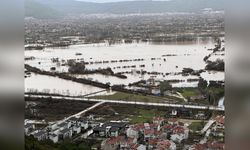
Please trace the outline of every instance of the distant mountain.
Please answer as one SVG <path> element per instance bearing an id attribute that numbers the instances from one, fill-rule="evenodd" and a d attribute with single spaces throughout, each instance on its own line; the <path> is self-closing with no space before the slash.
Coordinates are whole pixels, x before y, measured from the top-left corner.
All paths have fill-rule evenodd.
<path id="1" fill-rule="evenodd" d="M 43 17 L 47 15 L 50 17 L 61 14 L 65 15 L 72 14 L 76 15 L 83 14 L 109 13 L 118 14 L 144 13 L 151 13 L 174 12 L 199 12 L 205 8 L 211 8 L 215 10 L 223 10 L 224 2 L 226 0 L 181 0 L 159 1 L 151 1 L 147 0 L 143 1 L 126 1 L 122 2 L 100 3 L 85 2 L 73 0 L 26 0 L 26 9 L 27 11 L 26 16 L 41 16 Z"/>
<path id="2" fill-rule="evenodd" d="M 25 16 L 28 17 L 32 17 L 42 19 L 46 19 L 51 18 L 49 19 L 57 18 L 63 16 L 63 14 L 61 12 L 57 11 L 49 6 L 50 5 L 46 5 L 38 2 L 34 0 L 25 0 Z"/>

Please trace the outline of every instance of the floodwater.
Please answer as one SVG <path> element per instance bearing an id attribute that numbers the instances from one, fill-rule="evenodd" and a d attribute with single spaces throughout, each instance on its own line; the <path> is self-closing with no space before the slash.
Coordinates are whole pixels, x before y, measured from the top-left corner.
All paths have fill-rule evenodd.
<path id="1" fill-rule="evenodd" d="M 68 80 L 60 79 L 60 78 L 43 75 L 35 74 L 32 73 L 30 77 L 25 78 L 25 92 L 32 92 L 49 93 L 74 96 L 84 95 L 104 90 L 104 89 L 92 86 L 74 82 Z M 106 93 L 101 93 L 104 94 Z"/>
<path id="2" fill-rule="evenodd" d="M 181 82 L 172 84 L 175 87 L 196 87 L 199 82 L 188 82 L 187 79 L 198 79 L 198 76 L 183 76 L 180 74 L 175 74 L 181 72 L 183 68 L 191 68 L 195 70 L 205 69 L 206 64 L 203 60 L 204 57 L 211 53 L 208 49 L 214 48 L 215 43 L 213 41 L 211 37 L 206 40 L 197 40 L 196 42 L 174 43 L 157 44 L 147 43 L 138 43 L 124 44 L 126 43 L 111 45 L 111 46 L 106 43 L 75 45 L 65 48 L 47 48 L 44 50 L 33 50 L 25 51 L 25 57 L 36 57 L 32 60 L 26 60 L 25 63 L 40 68 L 40 69 L 49 71 L 51 67 L 56 67 L 56 71 L 61 72 L 66 72 L 69 67 L 61 65 L 69 59 L 74 59 L 77 61 L 84 61 L 89 63 L 85 68 L 91 70 L 102 68 L 106 68 L 110 67 L 115 73 L 122 73 L 128 77 L 127 79 L 121 79 L 116 77 L 99 74 L 83 75 L 74 75 L 79 78 L 85 78 L 104 83 L 110 83 L 111 85 L 118 84 L 122 84 L 126 85 L 144 79 L 146 80 L 152 77 L 158 80 L 185 80 Z M 207 80 L 224 80 L 224 72 L 205 72 L 200 76 Z M 142 75 L 137 71 L 158 72 L 157 75 L 148 74 Z M 25 80 L 27 86 L 31 88 L 35 85 L 30 82 Z M 58 58 L 59 62 L 52 62 L 52 58 Z M 71 92 L 79 91 L 77 87 Z M 43 81 L 36 81 L 41 85 Z M 58 90 L 59 87 L 52 87 Z M 224 59 L 221 55 L 218 57 Z M 216 59 L 214 55 L 212 59 Z M 83 94 L 86 90 L 82 90 Z"/>

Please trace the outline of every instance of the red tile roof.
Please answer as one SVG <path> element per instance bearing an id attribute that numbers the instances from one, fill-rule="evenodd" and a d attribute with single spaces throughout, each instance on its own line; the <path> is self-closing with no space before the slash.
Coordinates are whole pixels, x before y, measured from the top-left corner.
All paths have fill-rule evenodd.
<path id="1" fill-rule="evenodd" d="M 156 145 L 158 141 L 158 139 L 149 139 L 148 142 L 149 145 Z"/>
<path id="2" fill-rule="evenodd" d="M 131 143 L 133 144 L 130 144 L 130 149 L 133 150 L 137 150 L 137 149 L 140 145 L 135 143 Z"/>
<path id="3" fill-rule="evenodd" d="M 168 120 L 169 122 L 173 122 L 174 123 L 178 121 L 178 119 L 176 118 L 169 118 Z"/>
<path id="4" fill-rule="evenodd" d="M 146 129 L 148 130 L 144 130 L 144 135 L 152 135 L 156 132 L 155 131 L 154 129 Z"/>
<path id="5" fill-rule="evenodd" d="M 136 124 L 130 127 L 134 128 L 133 129 L 138 131 L 139 130 L 143 130 L 144 128 L 144 124 L 142 123 L 138 124 Z"/>
<path id="6" fill-rule="evenodd" d="M 168 140 L 161 140 L 157 142 L 157 149 L 161 150 L 165 150 L 169 148 L 171 146 L 171 142 Z"/>
<path id="7" fill-rule="evenodd" d="M 107 144 L 113 145 L 121 142 L 124 138 L 123 136 L 117 136 L 119 137 L 114 137 L 110 138 L 107 142 Z"/>
<path id="8" fill-rule="evenodd" d="M 161 128 L 165 129 L 169 129 L 170 130 L 174 128 L 176 126 L 172 125 L 165 125 Z"/>
<path id="9" fill-rule="evenodd" d="M 215 119 L 216 122 L 224 125 L 225 120 L 225 116 L 219 115 L 221 116 L 217 116 Z"/>
<path id="10" fill-rule="evenodd" d="M 175 128 L 174 126 L 173 133 L 176 134 L 183 134 L 185 131 L 184 127 L 180 126 L 176 126 Z"/>

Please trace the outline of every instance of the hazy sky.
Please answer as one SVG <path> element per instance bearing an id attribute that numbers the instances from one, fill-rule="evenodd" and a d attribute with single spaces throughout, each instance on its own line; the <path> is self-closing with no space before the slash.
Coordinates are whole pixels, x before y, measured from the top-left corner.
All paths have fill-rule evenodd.
<path id="1" fill-rule="evenodd" d="M 79 0 L 77 1 L 81 1 L 94 2 L 102 3 L 109 2 L 113 2 L 126 1 L 136 1 L 134 0 Z M 169 1 L 167 0 L 154 0 L 157 1 Z"/>

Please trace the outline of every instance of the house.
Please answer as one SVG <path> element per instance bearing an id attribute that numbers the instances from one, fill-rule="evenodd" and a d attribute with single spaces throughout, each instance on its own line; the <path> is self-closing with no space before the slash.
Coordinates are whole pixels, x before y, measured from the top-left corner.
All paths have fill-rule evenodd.
<path id="1" fill-rule="evenodd" d="M 73 125 L 77 125 L 78 119 L 79 118 L 73 117 L 72 117 L 68 119 L 68 122 L 72 123 L 70 124 Z"/>
<path id="2" fill-rule="evenodd" d="M 130 138 L 123 136 L 124 137 L 120 142 L 120 149 L 131 149 L 131 147 L 135 148 L 136 147 L 135 144 L 137 145 L 137 139 L 135 138 Z"/>
<path id="3" fill-rule="evenodd" d="M 54 130 L 58 128 L 57 123 L 55 123 L 49 126 L 50 130 Z"/>
<path id="4" fill-rule="evenodd" d="M 120 146 L 120 144 L 121 140 L 125 137 L 119 136 L 117 137 L 113 137 L 104 141 L 103 141 L 102 145 L 102 149 L 105 150 L 117 150 Z"/>
<path id="5" fill-rule="evenodd" d="M 106 131 L 106 127 L 100 126 L 98 126 L 94 128 L 93 131 L 94 135 L 102 137 L 106 137 L 106 133 L 107 135 Z"/>
<path id="6" fill-rule="evenodd" d="M 73 127 L 73 133 L 75 134 L 79 134 L 81 131 L 81 126 L 76 125 L 74 126 Z"/>
<path id="7" fill-rule="evenodd" d="M 144 131 L 146 129 L 150 129 L 150 124 L 148 123 L 144 123 Z"/>
<path id="8" fill-rule="evenodd" d="M 150 139 L 157 137 L 155 135 L 155 130 L 153 129 L 148 129 L 144 130 L 144 139 L 146 142 L 149 138 Z"/>
<path id="9" fill-rule="evenodd" d="M 176 150 L 176 144 L 173 142 L 169 140 L 159 140 L 156 145 L 156 150 Z"/>
<path id="10" fill-rule="evenodd" d="M 109 150 L 126 149 L 134 149 L 138 150 L 136 149 L 140 146 L 137 144 L 136 145 L 137 139 L 133 138 L 129 138 L 124 136 L 118 136 L 116 137 L 112 137 L 106 140 L 102 143 L 102 149 L 105 150 Z"/>
<path id="11" fill-rule="evenodd" d="M 171 112 L 170 116 L 177 116 L 177 114 L 178 114 L 176 109 L 173 109 Z"/>
<path id="12" fill-rule="evenodd" d="M 149 139 L 147 143 L 147 148 L 148 150 L 152 150 L 155 149 L 156 145 L 157 145 L 158 139 L 156 138 L 152 139 Z"/>
<path id="13" fill-rule="evenodd" d="M 151 93 L 154 95 L 155 95 L 159 96 L 161 93 L 160 88 L 156 87 L 154 87 L 151 89 Z"/>
<path id="14" fill-rule="evenodd" d="M 146 146 L 141 144 L 142 145 L 140 145 L 135 149 L 138 150 L 146 150 Z M 132 149 L 132 148 L 131 147 L 131 149 Z"/>
<path id="15" fill-rule="evenodd" d="M 147 81 L 146 79 L 146 84 L 149 85 L 153 85 L 154 87 L 155 83 L 155 79 L 152 77 L 150 77 Z"/>
<path id="16" fill-rule="evenodd" d="M 138 138 L 139 136 L 139 131 L 134 128 L 133 127 L 132 125 L 131 127 L 129 127 L 126 131 L 126 133 L 127 137 L 134 138 Z"/>
<path id="17" fill-rule="evenodd" d="M 89 121 L 87 119 L 83 118 L 78 118 L 78 125 L 80 125 L 83 130 L 85 130 L 89 128 Z"/>
<path id="18" fill-rule="evenodd" d="M 196 119 L 202 119 L 200 120 L 205 119 L 206 119 L 206 117 L 205 112 L 201 111 L 199 111 L 195 116 Z"/>
<path id="19" fill-rule="evenodd" d="M 219 117 L 218 115 L 215 119 L 217 129 L 218 128 L 224 128 L 225 118 L 226 117 L 221 115 Z"/>
<path id="20" fill-rule="evenodd" d="M 135 131 L 139 132 L 143 132 L 145 128 L 144 124 L 142 123 L 138 123 L 140 124 L 136 124 L 129 127 L 133 128 Z"/>
<path id="21" fill-rule="evenodd" d="M 72 130 L 68 128 L 64 128 L 66 129 L 61 130 L 59 134 L 62 139 L 71 138 L 73 133 L 72 134 Z"/>
<path id="22" fill-rule="evenodd" d="M 119 134 L 119 127 L 111 127 L 109 131 L 110 133 L 110 137 L 117 137 Z"/>
<path id="23" fill-rule="evenodd" d="M 57 135 L 53 133 L 51 134 L 49 134 L 49 138 L 52 142 L 53 140 L 53 143 L 57 143 L 59 140 L 59 139 L 58 135 Z"/>
<path id="24" fill-rule="evenodd" d="M 166 124 L 168 125 L 164 125 L 161 129 L 164 133 L 166 133 L 168 138 L 170 138 L 170 136 L 172 133 L 173 128 L 177 125 L 172 125 Z"/>
<path id="25" fill-rule="evenodd" d="M 57 125 L 58 129 L 59 127 L 61 131 L 62 130 L 66 128 L 70 128 L 71 126 L 71 122 L 66 121 L 61 123 L 60 123 Z"/>
<path id="26" fill-rule="evenodd" d="M 35 125 L 30 123 L 26 123 L 24 126 L 24 131 L 26 135 L 30 135 L 28 134 L 30 133 L 35 129 Z"/>
<path id="27" fill-rule="evenodd" d="M 175 142 L 181 143 L 183 140 L 188 139 L 188 137 L 189 129 L 185 127 L 181 126 L 177 126 L 173 128 L 172 133 L 170 139 Z"/>
<path id="28" fill-rule="evenodd" d="M 47 132 L 42 130 L 38 131 L 33 134 L 34 138 L 35 138 L 39 141 L 48 139 L 47 138 Z"/>
<path id="29" fill-rule="evenodd" d="M 100 123 L 93 121 L 89 121 L 88 122 L 87 121 L 88 127 L 94 128 L 100 126 Z M 84 127 L 84 125 L 82 125 L 80 126 Z"/>
<path id="30" fill-rule="evenodd" d="M 165 120 L 164 118 L 160 117 L 155 117 L 154 116 L 153 121 L 154 124 L 163 125 L 163 124 Z"/>
<path id="31" fill-rule="evenodd" d="M 102 137 L 110 137 L 117 136 L 121 133 L 125 132 L 126 123 L 114 122 L 107 122 L 109 123 L 104 123 L 103 125 L 95 127 L 93 130 L 94 134 L 97 135 L 101 136 Z"/>
<path id="32" fill-rule="evenodd" d="M 50 131 L 51 135 L 52 133 L 58 135 L 60 134 L 60 128 L 55 128 L 55 129 Z"/>
<path id="33" fill-rule="evenodd" d="M 172 125 L 177 124 L 178 124 L 178 119 L 176 118 L 169 118 L 168 120 L 168 124 Z"/>

